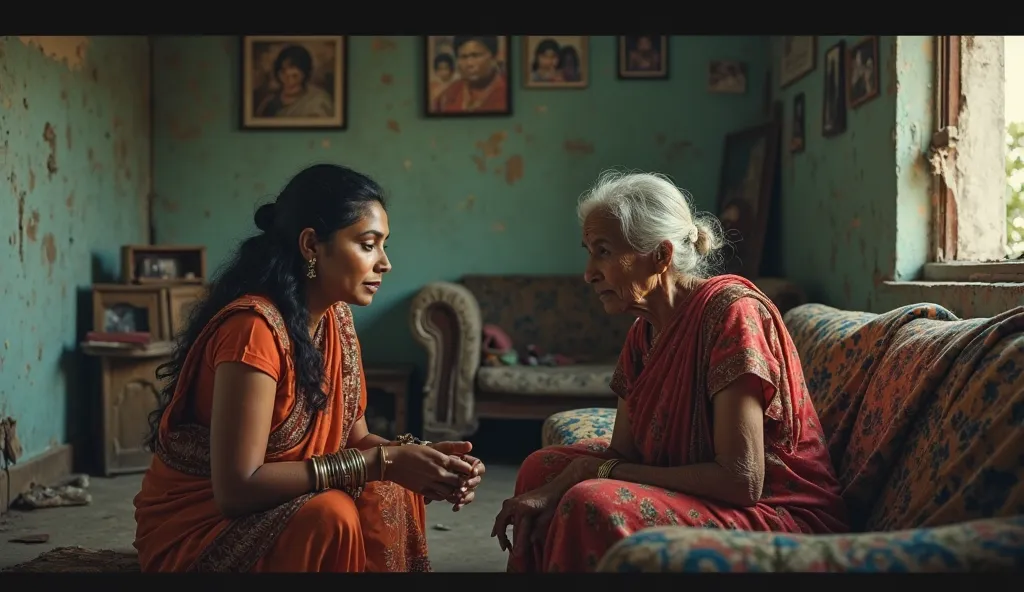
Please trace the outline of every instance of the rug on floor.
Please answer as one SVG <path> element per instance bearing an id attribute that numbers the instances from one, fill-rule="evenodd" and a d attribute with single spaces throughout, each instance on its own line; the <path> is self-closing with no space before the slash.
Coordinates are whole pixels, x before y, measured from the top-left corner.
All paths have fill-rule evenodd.
<path id="1" fill-rule="evenodd" d="M 31 560 L 0 571 L 26 573 L 107 573 L 116 572 L 125 573 L 141 571 L 137 554 L 129 551 L 97 550 L 76 546 L 66 546 L 50 550 Z"/>

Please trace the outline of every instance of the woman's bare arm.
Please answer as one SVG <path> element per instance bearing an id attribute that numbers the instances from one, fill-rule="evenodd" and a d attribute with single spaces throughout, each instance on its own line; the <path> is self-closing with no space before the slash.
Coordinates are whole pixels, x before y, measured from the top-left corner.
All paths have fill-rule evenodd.
<path id="1" fill-rule="evenodd" d="M 217 505 L 226 516 L 233 517 L 270 509 L 313 490 L 316 481 L 310 461 L 264 462 L 271 424 L 277 385 L 272 377 L 243 363 L 225 362 L 216 367 L 211 425 L 211 466 L 214 495 Z M 363 452 L 367 465 L 367 474 L 371 476 L 379 474 L 377 448 L 371 448 Z"/>
<path id="2" fill-rule="evenodd" d="M 347 447 L 365 450 L 381 445 L 388 446 L 392 443 L 387 439 L 369 432 L 364 415 L 353 424 L 350 435 Z"/>
<path id="3" fill-rule="evenodd" d="M 640 462 L 642 457 L 636 447 L 626 400 L 620 397 L 617 403 L 617 409 L 609 451 L 614 456 L 628 462 L 636 463 Z"/>
<path id="4" fill-rule="evenodd" d="M 716 455 L 714 462 L 674 467 L 656 467 L 624 462 L 616 464 L 609 478 L 661 487 L 670 490 L 708 498 L 739 506 L 754 506 L 760 499 L 765 473 L 764 446 L 764 431 L 763 384 L 760 378 L 751 374 L 744 374 L 712 398 L 714 423 L 713 430 Z M 574 461 L 578 481 L 595 478 L 602 460 L 588 458 Z"/>

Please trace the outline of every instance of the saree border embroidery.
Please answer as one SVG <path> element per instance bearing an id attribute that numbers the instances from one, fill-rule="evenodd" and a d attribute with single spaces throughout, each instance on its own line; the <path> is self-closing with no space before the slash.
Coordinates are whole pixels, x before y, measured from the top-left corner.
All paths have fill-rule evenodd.
<path id="1" fill-rule="evenodd" d="M 729 307 L 742 298 L 752 298 L 760 303 L 764 313 L 775 305 L 767 297 L 743 285 L 732 285 L 724 288 L 708 303 L 701 328 L 700 349 L 703 363 L 699 365 L 697 380 L 696 412 L 693 417 L 694 425 L 691 441 L 691 457 L 695 446 L 699 454 L 697 462 L 705 461 L 712 451 L 705 450 L 703 444 L 707 439 L 700 430 L 710 429 L 706 421 L 709 416 L 707 407 L 710 400 L 708 383 L 728 384 L 744 373 L 749 372 L 752 367 L 758 370 L 753 373 L 776 386 L 776 392 L 766 409 L 766 415 L 780 422 L 780 438 L 766 440 L 766 446 L 789 448 L 798 436 L 793 433 L 792 422 L 794 415 L 787 377 L 789 371 L 783 358 L 778 358 L 779 368 L 778 373 L 770 372 L 768 362 L 755 352 L 745 352 L 732 356 L 716 369 L 710 369 L 710 358 L 716 342 L 717 329 Z M 774 330 L 771 335 L 765 335 L 769 346 L 776 346 L 779 337 Z"/>
<path id="2" fill-rule="evenodd" d="M 316 494 L 309 493 L 266 511 L 232 520 L 199 555 L 187 571 L 194 572 L 247 572 L 269 550 L 294 514 Z M 208 477 L 210 473 L 210 434 L 206 427 L 193 423 L 183 423 L 170 431 L 165 442 L 159 439 L 156 453 L 165 464 L 174 469 L 191 475 Z M 262 299 L 243 298 L 228 306 L 214 317 L 201 334 L 193 351 L 198 353 L 215 329 L 231 314 L 243 310 L 256 310 L 271 325 L 281 352 L 286 358 L 290 348 L 290 342 L 283 318 L 277 309 Z M 267 458 L 272 459 L 299 445 L 307 435 L 316 414 L 312 414 L 304 396 L 297 396 L 288 417 L 269 436 Z M 185 378 L 188 389 L 194 372 Z"/>

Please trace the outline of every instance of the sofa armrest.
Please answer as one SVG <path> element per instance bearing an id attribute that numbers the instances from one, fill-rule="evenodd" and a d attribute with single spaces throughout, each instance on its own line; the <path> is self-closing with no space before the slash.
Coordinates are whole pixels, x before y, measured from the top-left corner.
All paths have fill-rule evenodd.
<path id="1" fill-rule="evenodd" d="M 458 440 L 476 432 L 477 424 L 474 408 L 474 390 L 476 373 L 479 367 L 482 336 L 482 321 L 479 305 L 474 295 L 464 286 L 449 282 L 434 282 L 424 286 L 414 298 L 410 308 L 410 327 L 414 339 L 423 346 L 427 354 L 427 364 L 423 403 L 423 429 L 425 437 L 431 439 Z"/>
<path id="2" fill-rule="evenodd" d="M 937 527 L 898 531 L 832 535 L 795 535 L 766 532 L 703 529 L 675 526 L 648 528 L 620 541 L 605 554 L 596 569 L 601 572 L 958 572 L 1020 571 L 1024 566 L 1024 515 L 1010 518 L 985 519 Z"/>

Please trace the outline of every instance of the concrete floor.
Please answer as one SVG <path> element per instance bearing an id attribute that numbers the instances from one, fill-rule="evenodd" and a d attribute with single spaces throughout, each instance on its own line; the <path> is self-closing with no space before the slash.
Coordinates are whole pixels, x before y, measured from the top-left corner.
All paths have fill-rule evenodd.
<path id="1" fill-rule="evenodd" d="M 24 512 L 14 510 L 0 518 L 0 569 L 27 561 L 54 547 L 73 545 L 96 549 L 131 549 L 135 530 L 132 499 L 139 489 L 141 474 L 111 478 L 91 477 L 89 488 L 93 501 L 89 506 L 47 509 Z M 487 473 L 474 502 L 457 513 L 452 513 L 450 504 L 436 503 L 427 506 L 429 555 L 436 572 L 505 572 L 506 556 L 489 533 L 502 501 L 512 494 L 517 467 L 512 465 L 492 465 L 488 463 Z M 49 534 L 49 541 L 41 544 L 13 543 L 9 539 L 40 534 Z"/>

